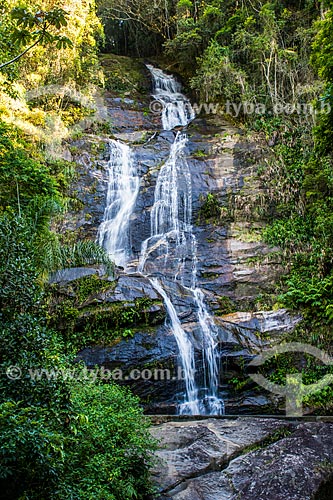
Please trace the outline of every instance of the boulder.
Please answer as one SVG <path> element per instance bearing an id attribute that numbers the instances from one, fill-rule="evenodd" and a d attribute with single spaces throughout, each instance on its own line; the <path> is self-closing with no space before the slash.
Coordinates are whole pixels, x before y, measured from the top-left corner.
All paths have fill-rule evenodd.
<path id="1" fill-rule="evenodd" d="M 160 493 L 156 498 L 160 500 L 172 499 L 177 500 L 278 500 L 282 499 L 295 500 L 309 500 L 314 498 L 316 493 L 324 490 L 328 481 L 332 481 L 333 439 L 333 423 L 305 422 L 299 423 L 276 419 L 239 418 L 234 420 L 226 419 L 183 422 L 169 422 L 152 428 L 152 434 L 159 439 L 161 448 L 157 453 L 159 461 L 152 475 Z M 322 496 L 320 500 L 328 500 L 331 496 Z"/>

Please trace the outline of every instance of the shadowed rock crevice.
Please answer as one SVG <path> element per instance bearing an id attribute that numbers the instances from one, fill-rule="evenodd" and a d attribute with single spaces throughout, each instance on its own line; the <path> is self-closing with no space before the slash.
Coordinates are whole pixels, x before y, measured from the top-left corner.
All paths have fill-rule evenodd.
<path id="1" fill-rule="evenodd" d="M 333 495 L 333 467 L 332 463 L 330 467 L 328 464 L 328 470 L 330 470 L 330 476 L 320 487 L 313 498 L 313 500 L 331 500 Z"/>

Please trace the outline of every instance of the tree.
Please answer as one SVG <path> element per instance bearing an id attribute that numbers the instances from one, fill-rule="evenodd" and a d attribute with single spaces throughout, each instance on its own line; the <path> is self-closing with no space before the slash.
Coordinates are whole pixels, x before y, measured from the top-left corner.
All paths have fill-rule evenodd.
<path id="1" fill-rule="evenodd" d="M 139 23 L 147 29 L 162 36 L 165 39 L 170 39 L 174 22 L 174 2 L 171 0 L 156 0 L 153 2 L 150 0 L 99 0 L 98 4 L 100 13 L 104 19 L 108 17 L 121 22 L 131 21 Z"/>
<path id="2" fill-rule="evenodd" d="M 333 9 L 330 9 L 322 20 L 317 23 L 318 30 L 313 45 L 313 51 L 311 61 L 318 74 L 325 81 L 325 89 L 320 99 L 320 103 L 324 108 L 317 125 L 316 132 L 316 146 L 320 154 L 331 154 L 333 147 L 333 59 Z"/>
<path id="3" fill-rule="evenodd" d="M 16 62 L 28 52 L 40 43 L 49 44 L 56 43 L 56 48 L 64 48 L 72 46 L 72 42 L 68 37 L 56 34 L 62 27 L 67 26 L 67 14 L 62 8 L 55 8 L 49 11 L 38 10 L 37 12 L 33 13 L 22 7 L 17 7 L 12 10 L 11 16 L 16 22 L 16 26 L 11 36 L 11 42 L 18 45 L 26 45 L 30 43 L 22 52 L 10 60 L 0 64 L 0 70 Z"/>
<path id="4" fill-rule="evenodd" d="M 218 101 L 222 96 L 226 99 L 236 102 L 240 101 L 242 96 L 245 92 L 246 82 L 246 77 L 245 73 L 238 69 L 235 64 L 231 63 L 228 48 L 220 46 L 218 42 L 213 40 L 205 51 L 202 57 L 198 58 L 199 66 L 196 76 L 191 79 L 191 86 L 199 91 L 200 97 L 207 102 Z"/>

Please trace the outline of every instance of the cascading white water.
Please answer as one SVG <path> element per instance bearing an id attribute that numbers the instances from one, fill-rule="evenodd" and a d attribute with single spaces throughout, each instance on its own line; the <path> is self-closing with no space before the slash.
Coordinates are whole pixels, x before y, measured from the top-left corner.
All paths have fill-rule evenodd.
<path id="1" fill-rule="evenodd" d="M 195 381 L 195 370 L 194 349 L 187 335 L 183 329 L 175 309 L 170 299 L 158 280 L 155 277 L 149 280 L 159 294 L 163 297 L 170 320 L 172 329 L 175 336 L 180 355 L 181 362 L 184 376 L 186 391 L 183 402 L 180 406 L 185 410 L 186 409 L 185 413 L 193 414 L 195 415 L 200 414 L 200 411 L 198 403 L 198 392 Z"/>
<path id="2" fill-rule="evenodd" d="M 203 369 L 199 384 L 196 376 L 199 371 L 196 367 L 193 344 L 182 326 L 173 303 L 159 280 L 151 278 L 152 285 L 163 297 L 178 347 L 185 381 L 185 392 L 184 399 L 179 405 L 179 414 L 222 414 L 224 410 L 223 402 L 218 396 L 218 380 L 219 376 L 217 344 L 217 336 L 215 326 L 204 302 L 204 294 L 197 284 L 197 243 L 192 228 L 192 193 L 191 176 L 186 157 L 185 150 L 188 140 L 186 134 L 178 132 L 170 150 L 169 158 L 161 168 L 156 184 L 153 206 L 151 212 L 151 236 L 143 242 L 138 268 L 139 272 L 145 272 L 149 260 L 153 261 L 153 267 L 160 274 L 171 274 L 171 278 L 178 281 L 192 295 L 197 311 L 197 316 L 201 332 Z M 106 207 L 103 220 L 99 228 L 97 239 L 113 259 L 117 265 L 125 267 L 131 257 L 131 250 L 129 230 L 130 217 L 133 212 L 139 189 L 139 178 L 137 174 L 133 154 L 128 146 L 118 141 L 110 141 L 109 177 Z M 195 115 L 187 98 L 180 92 L 181 88 L 174 78 L 153 67 L 148 65 L 154 80 L 155 88 L 154 97 L 163 104 L 162 120 L 163 130 L 170 130 L 177 126 L 186 126 Z"/>
<path id="3" fill-rule="evenodd" d="M 190 173 L 184 153 L 184 149 L 187 143 L 187 136 L 178 132 L 170 151 L 169 157 L 161 168 L 156 184 L 154 198 L 154 204 L 151 211 L 151 235 L 142 245 L 138 271 L 143 272 L 147 257 L 154 252 L 156 256 L 163 255 L 163 261 L 158 260 L 159 270 L 163 270 L 163 262 L 170 267 L 169 252 L 173 250 L 172 254 L 173 258 L 172 267 L 175 275 L 183 276 L 182 270 L 185 264 L 185 260 L 188 255 L 191 241 L 192 194 Z"/>
<path id="4" fill-rule="evenodd" d="M 224 414 L 225 408 L 223 399 L 218 396 L 219 366 L 219 357 L 217 349 L 218 345 L 218 333 L 212 317 L 209 313 L 205 301 L 205 297 L 203 292 L 197 285 L 197 242 L 194 234 L 193 236 L 192 255 L 193 259 L 192 272 L 191 289 L 197 308 L 197 315 L 201 330 L 202 336 L 202 340 L 203 382 L 201 393 L 201 399 L 200 412 L 212 415 L 219 415 Z"/>
<path id="5" fill-rule="evenodd" d="M 187 142 L 186 136 L 178 132 L 174 142 L 171 147 L 169 158 L 165 164 L 161 168 L 156 184 L 154 198 L 154 203 L 151 214 L 151 234 L 154 236 L 166 233 L 170 231 L 185 231 L 189 229 L 191 222 L 191 181 L 189 169 L 184 157 L 183 152 Z M 179 201 L 179 195 L 183 195 L 183 217 L 180 213 L 181 207 Z M 180 187 L 182 187 L 182 191 L 180 194 Z"/>
<path id="6" fill-rule="evenodd" d="M 200 413 L 207 413 L 210 415 L 219 415 L 224 413 L 224 403 L 222 399 L 218 397 L 219 366 L 217 352 L 217 336 L 216 327 L 211 316 L 208 312 L 207 308 L 204 302 L 204 294 L 200 288 L 197 287 L 192 290 L 195 301 L 198 307 L 198 319 L 202 333 L 202 343 L 204 382 L 203 393 L 201 397 L 202 402 L 200 408 Z"/>
<path id="7" fill-rule="evenodd" d="M 168 75 L 161 70 L 150 65 L 146 65 L 151 73 L 154 80 L 154 90 L 153 97 L 163 105 L 162 110 L 162 125 L 164 130 L 171 130 L 177 126 L 185 126 L 196 116 L 189 101 L 181 92 L 181 85 L 172 76 Z"/>
<path id="8" fill-rule="evenodd" d="M 195 377 L 196 371 L 193 345 L 182 327 L 175 308 L 167 294 L 159 282 L 152 280 L 153 286 L 157 289 L 164 299 L 178 347 L 185 376 L 186 392 L 185 401 L 179 405 L 179 414 L 224 414 L 224 401 L 218 397 L 218 382 L 219 378 L 216 328 L 204 302 L 204 293 L 197 286 L 197 270 L 196 239 L 192 229 L 192 196 L 191 177 L 184 150 L 188 140 L 186 134 L 178 132 L 171 148 L 169 157 L 161 169 L 156 184 L 154 202 L 151 213 L 151 235 L 142 245 L 141 256 L 137 270 L 144 272 L 147 260 L 153 255 L 155 262 L 157 254 L 158 269 L 161 271 L 161 262 L 158 257 L 163 255 L 165 267 L 173 270 L 174 279 L 179 280 L 191 293 L 197 308 L 197 315 L 202 337 L 203 383 L 198 388 Z M 186 125 L 195 116 L 189 102 L 180 92 L 180 86 L 172 77 L 153 67 L 148 65 L 154 81 L 154 97 L 163 103 L 162 123 L 165 130 L 169 130 L 178 125 Z M 191 270 L 186 269 L 186 262 L 191 262 Z M 190 281 L 187 287 L 185 281 L 190 274 Z"/>
<path id="9" fill-rule="evenodd" d="M 139 176 L 137 175 L 134 156 L 130 148 L 125 144 L 118 141 L 110 140 L 110 158 L 108 164 L 109 175 L 106 205 L 103 220 L 99 228 L 97 238 L 99 244 L 105 248 L 107 252 L 117 265 L 125 267 L 131 255 L 129 232 L 129 225 L 130 217 L 134 209 L 136 200 L 139 190 Z"/>

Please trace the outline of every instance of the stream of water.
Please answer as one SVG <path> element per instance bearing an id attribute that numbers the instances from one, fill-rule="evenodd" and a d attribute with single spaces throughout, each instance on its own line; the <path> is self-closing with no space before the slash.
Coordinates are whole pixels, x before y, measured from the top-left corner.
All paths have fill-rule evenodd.
<path id="1" fill-rule="evenodd" d="M 99 244 L 104 247 L 116 265 L 125 267 L 131 256 L 131 250 L 129 228 L 130 217 L 133 212 L 139 189 L 140 179 L 137 173 L 134 155 L 129 146 L 119 141 L 110 140 L 109 144 L 110 150 L 110 158 L 108 164 L 108 173 L 109 173 L 106 205 L 103 220 L 99 228 L 97 239 Z"/>
<path id="2" fill-rule="evenodd" d="M 168 159 L 161 167 L 156 183 L 153 206 L 151 212 L 151 226 L 150 237 L 143 242 L 138 267 L 138 271 L 149 278 L 152 285 L 163 298 L 168 313 L 170 326 L 177 342 L 180 360 L 185 377 L 185 393 L 178 406 L 178 414 L 190 414 L 219 415 L 224 413 L 224 404 L 218 393 L 219 383 L 219 353 L 216 327 L 205 303 L 205 296 L 197 283 L 197 244 L 192 225 L 192 193 L 191 174 L 186 158 L 187 136 L 185 131 L 176 134 Z M 125 267 L 130 255 L 129 237 L 128 232 L 129 220 L 134 208 L 139 186 L 132 154 L 128 146 L 114 141 L 111 145 L 107 205 L 99 233 L 99 241 L 115 260 L 116 264 Z M 162 116 L 162 125 L 164 130 L 171 130 L 178 126 L 186 127 L 195 116 L 189 100 L 181 93 L 181 87 L 175 78 L 152 66 L 147 64 L 154 83 L 153 97 L 163 105 Z M 174 304 L 172 294 L 168 288 L 166 278 L 179 283 L 192 299 L 200 331 L 202 367 L 197 366 L 194 347 L 188 332 L 183 328 Z M 156 275 L 163 277 L 158 279 Z"/>
<path id="3" fill-rule="evenodd" d="M 162 124 L 163 130 L 171 130 L 177 126 L 186 126 L 196 116 L 189 101 L 181 92 L 181 85 L 174 77 L 165 73 L 161 70 L 150 65 L 146 65 L 151 74 L 154 82 L 153 98 L 162 103 Z"/>

